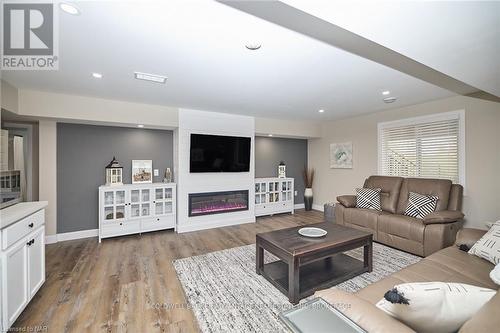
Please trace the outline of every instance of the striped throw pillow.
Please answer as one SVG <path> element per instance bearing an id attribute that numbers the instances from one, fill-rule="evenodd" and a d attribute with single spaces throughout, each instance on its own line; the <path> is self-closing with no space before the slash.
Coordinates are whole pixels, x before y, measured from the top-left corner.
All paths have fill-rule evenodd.
<path id="1" fill-rule="evenodd" d="M 487 260 L 496 265 L 500 263 L 500 221 L 496 221 L 491 227 L 486 234 L 483 235 L 473 246 L 468 252 L 470 254 L 475 255 L 486 260 Z"/>
<path id="2" fill-rule="evenodd" d="M 381 201 L 380 197 L 381 189 L 379 188 L 372 189 L 370 188 L 356 188 L 356 208 L 372 209 L 376 210 L 381 211 Z"/>
<path id="3" fill-rule="evenodd" d="M 424 195 L 413 192 L 409 192 L 409 198 L 407 206 L 404 215 L 420 219 L 422 219 L 429 214 L 435 211 L 439 198 L 436 196 L 428 195 Z"/>

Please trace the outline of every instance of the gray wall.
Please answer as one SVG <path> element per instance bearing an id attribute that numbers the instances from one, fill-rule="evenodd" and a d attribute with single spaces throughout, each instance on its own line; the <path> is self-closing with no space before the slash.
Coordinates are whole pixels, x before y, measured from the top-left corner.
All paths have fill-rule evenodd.
<path id="1" fill-rule="evenodd" d="M 282 159 L 286 165 L 287 177 L 295 178 L 295 189 L 298 194 L 295 198 L 295 204 L 299 204 L 303 203 L 304 184 L 302 177 L 303 168 L 307 165 L 307 140 L 303 139 L 273 138 L 274 137 L 255 137 L 255 173 L 256 177 L 277 177 L 277 166 Z"/>
<path id="2" fill-rule="evenodd" d="M 154 177 L 154 182 L 161 182 L 164 171 L 167 167 L 173 168 L 173 132 L 166 130 L 156 130 L 58 123 L 57 128 L 57 232 L 61 233 L 98 228 L 98 186 L 105 184 L 105 167 L 114 155 L 123 167 L 124 183 L 131 183 L 131 160 L 136 159 L 153 159 L 153 169 L 159 169 L 160 177 Z"/>

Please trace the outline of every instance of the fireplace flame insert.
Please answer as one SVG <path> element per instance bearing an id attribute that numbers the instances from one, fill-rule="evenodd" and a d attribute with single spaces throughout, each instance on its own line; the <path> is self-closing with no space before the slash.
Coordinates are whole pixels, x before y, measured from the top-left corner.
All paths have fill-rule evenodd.
<path id="1" fill-rule="evenodd" d="M 248 190 L 240 190 L 236 191 L 209 192 L 205 193 L 193 193 L 189 194 L 189 209 L 188 213 L 189 217 L 205 215 L 226 213 L 238 211 L 248 210 L 249 197 Z"/>

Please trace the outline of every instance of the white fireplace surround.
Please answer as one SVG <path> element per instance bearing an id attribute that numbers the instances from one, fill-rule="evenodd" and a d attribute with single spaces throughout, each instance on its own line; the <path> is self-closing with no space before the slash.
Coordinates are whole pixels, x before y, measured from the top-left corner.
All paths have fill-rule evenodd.
<path id="1" fill-rule="evenodd" d="M 254 168 L 255 122 L 253 117 L 185 109 L 179 109 L 179 126 L 174 135 L 174 173 L 178 187 L 177 226 L 177 232 L 186 232 L 238 224 L 255 222 L 254 207 L 254 200 L 249 200 L 248 210 L 219 214 L 188 217 L 188 195 L 191 193 L 248 190 L 249 198 L 254 198 L 254 183 L 255 173 Z M 203 134 L 249 137 L 251 141 L 250 171 L 238 173 L 189 173 L 190 137 L 192 133 Z"/>

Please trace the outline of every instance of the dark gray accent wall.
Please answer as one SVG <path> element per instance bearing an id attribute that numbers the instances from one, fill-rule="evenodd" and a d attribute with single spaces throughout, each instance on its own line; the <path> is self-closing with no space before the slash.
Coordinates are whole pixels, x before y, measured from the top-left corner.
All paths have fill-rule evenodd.
<path id="1" fill-rule="evenodd" d="M 275 138 L 273 137 L 255 137 L 255 177 L 276 177 L 278 164 L 281 160 L 285 161 L 287 177 L 291 177 L 295 179 L 295 189 L 298 194 L 295 198 L 295 204 L 299 204 L 303 203 L 304 184 L 302 177 L 303 168 L 307 165 L 307 140 L 303 139 Z"/>
<path id="2" fill-rule="evenodd" d="M 154 182 L 161 182 L 163 173 L 167 167 L 173 168 L 173 132 L 168 130 L 158 130 L 58 123 L 57 128 L 57 232 L 61 233 L 98 228 L 98 187 L 105 183 L 105 167 L 114 155 L 123 167 L 124 183 L 131 183 L 131 164 L 133 159 L 153 159 L 153 169 L 159 169 L 159 177 L 154 177 Z"/>

